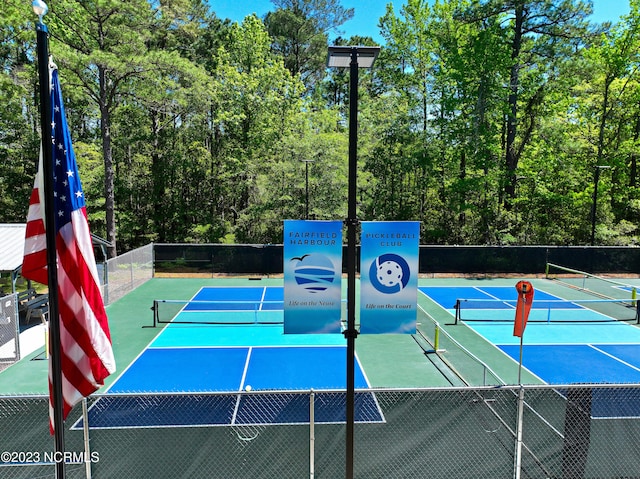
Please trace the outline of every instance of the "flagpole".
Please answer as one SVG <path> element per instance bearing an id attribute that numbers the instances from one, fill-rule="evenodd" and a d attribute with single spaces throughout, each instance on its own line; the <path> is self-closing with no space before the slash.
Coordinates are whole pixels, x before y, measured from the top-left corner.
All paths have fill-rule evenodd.
<path id="1" fill-rule="evenodd" d="M 46 4 L 40 0 L 35 0 L 32 4 L 34 12 L 40 17 L 36 26 L 37 38 L 37 57 L 38 61 L 41 128 L 41 141 L 43 160 L 44 202 L 46 233 L 49 305 L 50 354 L 51 368 L 52 398 L 55 453 L 55 458 L 64 458 L 65 445 L 64 440 L 64 431 L 62 381 L 60 346 L 60 332 L 58 308 L 58 289 L 55 214 L 53 201 L 54 195 L 52 154 L 51 147 L 52 128 L 51 105 L 51 84 L 49 70 L 48 30 L 42 19 L 43 15 L 47 13 L 48 8 Z M 65 478 L 65 464 L 63 459 L 55 460 L 56 472 L 56 478 L 61 479 Z"/>

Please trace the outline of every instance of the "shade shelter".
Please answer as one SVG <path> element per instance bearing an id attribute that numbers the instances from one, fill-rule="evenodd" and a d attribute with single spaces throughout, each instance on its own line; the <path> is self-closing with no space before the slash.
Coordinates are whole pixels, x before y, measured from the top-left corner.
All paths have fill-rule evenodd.
<path id="1" fill-rule="evenodd" d="M 0 224 L 0 275 L 10 274 L 11 278 L 11 291 L 4 291 L 4 293 L 11 293 L 16 291 L 16 283 L 17 279 L 20 274 L 23 259 L 26 224 Z"/>
<path id="2" fill-rule="evenodd" d="M 11 278 L 11 291 L 0 291 L 0 293 L 16 293 L 16 281 L 20 275 L 24 253 L 25 236 L 26 224 L 0 224 L 0 275 L 10 274 Z M 99 270 L 101 271 L 100 279 L 104 284 L 104 264 L 107 258 L 106 248 L 110 246 L 109 242 L 91 233 L 92 242 Z"/>

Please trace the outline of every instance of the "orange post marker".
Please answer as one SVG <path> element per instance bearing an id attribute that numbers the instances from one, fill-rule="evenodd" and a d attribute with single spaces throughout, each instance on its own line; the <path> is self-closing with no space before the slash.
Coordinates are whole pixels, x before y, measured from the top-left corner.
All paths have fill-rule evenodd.
<path id="1" fill-rule="evenodd" d="M 516 285 L 516 289 L 518 292 L 518 298 L 516 308 L 516 312 L 514 324 L 514 330 L 513 335 L 522 338 L 526 326 L 534 295 L 534 289 L 531 283 L 527 281 L 519 281 Z"/>

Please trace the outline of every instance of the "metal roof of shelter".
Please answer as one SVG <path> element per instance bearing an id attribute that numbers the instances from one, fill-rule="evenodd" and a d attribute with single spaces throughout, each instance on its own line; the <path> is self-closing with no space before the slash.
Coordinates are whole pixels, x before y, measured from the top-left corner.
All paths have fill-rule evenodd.
<path id="1" fill-rule="evenodd" d="M 0 223 L 0 273 L 10 272 L 12 277 L 13 291 L 15 291 L 15 281 L 20 272 L 22 265 L 24 253 L 26 224 L 4 224 Z M 111 243 L 91 233 L 93 247 L 99 247 L 105 260 L 106 260 L 106 252 L 105 248 L 111 246 Z"/>
<path id="2" fill-rule="evenodd" d="M 12 272 L 18 270 L 21 266 L 23 261 L 26 224 L 0 224 L 0 272 Z"/>

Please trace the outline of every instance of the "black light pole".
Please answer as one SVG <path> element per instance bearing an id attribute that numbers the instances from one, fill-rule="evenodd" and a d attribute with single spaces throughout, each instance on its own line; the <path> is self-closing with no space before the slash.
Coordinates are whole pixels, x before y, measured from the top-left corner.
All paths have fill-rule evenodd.
<path id="1" fill-rule="evenodd" d="M 305 219 L 309 219 L 309 162 L 305 160 Z"/>
<path id="2" fill-rule="evenodd" d="M 48 30 L 41 18 L 49 11 L 47 6 L 42 0 L 34 0 L 32 4 L 33 11 L 39 18 L 36 28 L 37 36 L 37 53 L 39 80 L 40 112 L 41 122 L 41 143 L 43 162 L 44 203 L 46 232 L 46 244 L 48 272 L 49 306 L 49 323 L 51 351 L 50 357 L 52 376 L 52 395 L 54 439 L 56 458 L 55 466 L 57 479 L 64 479 L 65 473 L 64 450 L 65 452 L 64 435 L 63 402 L 60 348 L 60 334 L 57 297 L 58 291 L 56 240 L 54 199 L 53 170 L 51 145 L 52 129 L 51 100 L 48 42 Z"/>
<path id="3" fill-rule="evenodd" d="M 303 160 L 305 164 L 305 219 L 308 220 L 309 218 L 309 163 L 315 161 L 313 160 Z"/>
<path id="4" fill-rule="evenodd" d="M 328 67 L 350 67 L 349 107 L 349 152 L 348 175 L 348 216 L 346 220 L 347 226 L 347 325 L 344 334 L 347 341 L 346 378 L 346 479 L 353 479 L 354 475 L 355 378 L 355 342 L 358 332 L 355 327 L 356 245 L 356 230 L 358 223 L 356 205 L 357 158 L 358 68 L 371 68 L 379 52 L 380 47 L 352 46 L 329 46 Z"/>
<path id="5" fill-rule="evenodd" d="M 591 246 L 594 246 L 595 240 L 596 218 L 597 206 L 598 186 L 600 175 L 601 170 L 611 168 L 608 166 L 596 165 L 595 169 L 594 182 L 594 191 L 593 196 L 591 216 L 592 222 L 591 235 L 590 242 Z"/>

